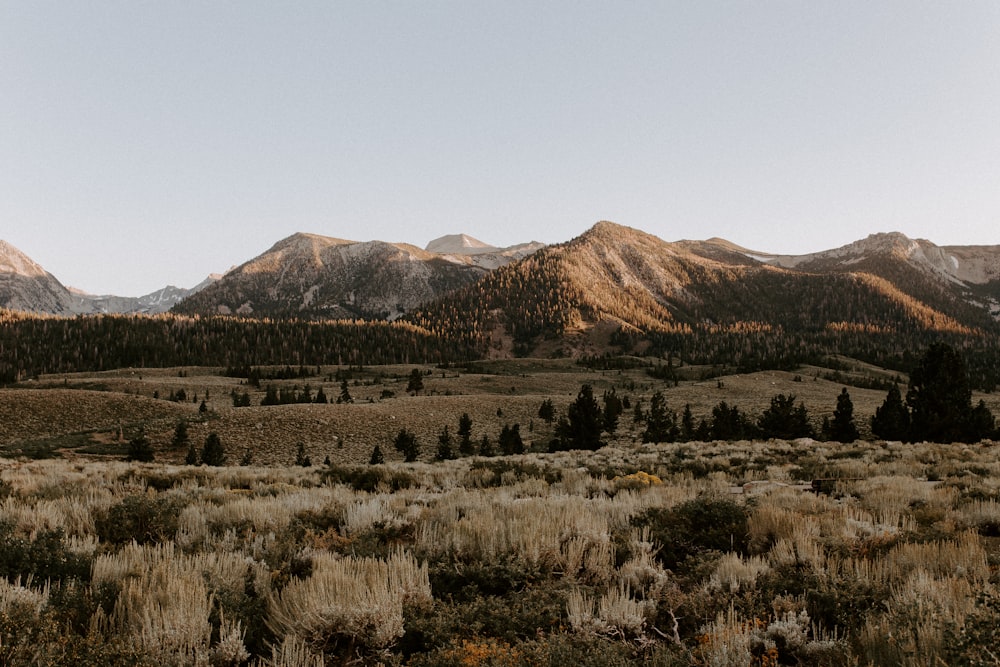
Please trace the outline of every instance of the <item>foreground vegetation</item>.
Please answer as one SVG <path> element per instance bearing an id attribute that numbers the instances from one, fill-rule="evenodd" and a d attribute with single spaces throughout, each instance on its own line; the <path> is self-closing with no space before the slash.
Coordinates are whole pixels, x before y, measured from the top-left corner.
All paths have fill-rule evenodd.
<path id="1" fill-rule="evenodd" d="M 416 665 L 778 665 L 903 665 L 990 664 L 1000 626 L 1000 600 L 996 593 L 1000 537 L 1000 448 L 992 444 L 821 443 L 803 441 L 649 444 L 632 447 L 408 464 L 274 468 L 216 468 L 116 462 L 0 461 L 0 662 L 7 664 L 86 665 L 235 665 L 403 664 Z M 834 478 L 818 495 L 803 481 Z"/>

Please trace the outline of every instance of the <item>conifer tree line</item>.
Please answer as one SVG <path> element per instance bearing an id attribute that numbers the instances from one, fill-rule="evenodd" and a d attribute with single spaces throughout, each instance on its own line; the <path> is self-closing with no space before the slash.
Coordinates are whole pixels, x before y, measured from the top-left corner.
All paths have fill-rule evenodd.
<path id="1" fill-rule="evenodd" d="M 967 372 L 961 355 L 945 343 L 935 343 L 930 346 L 912 372 L 905 402 L 897 384 L 891 387 L 883 404 L 871 419 L 871 430 L 876 437 L 887 440 L 971 443 L 990 438 L 1000 438 L 994 417 L 983 401 L 973 407 Z M 640 403 L 636 402 L 632 422 L 645 425 L 642 435 L 643 442 L 677 442 L 722 440 L 819 438 L 848 444 L 860 438 L 850 394 L 845 386 L 837 397 L 832 419 L 825 418 L 819 431 L 814 428 L 806 406 L 792 395 L 779 394 L 771 397 L 769 407 L 755 417 L 724 401 L 717 404 L 708 416 L 695 423 L 690 406 L 685 404 L 681 417 L 668 408 L 664 394 L 658 390 L 651 398 L 649 410 L 644 411 Z M 613 433 L 624 403 L 612 392 L 606 392 L 603 398 L 604 407 L 595 399 L 591 385 L 583 385 L 575 401 L 568 406 L 566 415 L 559 419 L 549 450 L 597 449 L 604 445 L 603 435 Z M 538 416 L 551 419 L 554 411 L 550 402 L 543 402 Z"/>
<path id="2" fill-rule="evenodd" d="M 169 314 L 153 316 L 100 315 L 65 318 L 29 315 L 0 310 L 0 384 L 8 384 L 45 373 L 90 372 L 133 367 L 215 366 L 233 369 L 268 366 L 310 367 L 323 364 L 367 365 L 462 362 L 476 357 L 470 349 L 406 322 L 310 322 L 294 320 L 257 320 L 228 317 L 188 317 Z"/>
<path id="3" fill-rule="evenodd" d="M 985 438 L 1000 438 L 993 415 L 982 400 L 973 406 L 969 379 L 963 357 L 953 348 L 944 343 L 935 343 L 928 348 L 923 358 L 910 374 L 909 387 L 904 398 L 897 384 L 892 387 L 871 421 L 872 433 L 885 440 L 945 442 L 976 442 Z"/>

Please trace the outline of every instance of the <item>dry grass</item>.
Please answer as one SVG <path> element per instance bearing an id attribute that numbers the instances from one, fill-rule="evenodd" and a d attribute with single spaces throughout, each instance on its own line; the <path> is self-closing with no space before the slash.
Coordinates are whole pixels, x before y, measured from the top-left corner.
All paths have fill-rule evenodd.
<path id="1" fill-rule="evenodd" d="M 504 424 L 519 423 L 526 444 L 545 450 L 553 429 L 536 417 L 541 401 L 549 397 L 560 414 L 573 399 L 582 383 L 592 384 L 597 395 L 610 388 L 648 404 L 653 391 L 663 391 L 671 408 L 679 412 L 689 403 L 697 420 L 723 400 L 755 415 L 765 408 L 775 393 L 793 394 L 807 405 L 817 427 L 824 416 L 831 416 L 841 385 L 814 377 L 821 369 L 805 369 L 798 373 L 771 371 L 682 382 L 677 386 L 650 378 L 644 370 L 592 371 L 565 360 L 509 360 L 478 365 L 486 373 L 426 366 L 425 389 L 418 397 L 405 394 L 406 378 L 415 366 L 368 367 L 348 384 L 355 404 L 231 408 L 230 391 L 249 391 L 256 407 L 264 390 L 251 388 L 213 368 L 139 369 L 43 377 L 33 385 L 47 389 L 0 390 L 0 422 L 0 446 L 84 434 L 84 443 L 125 446 L 117 431 L 144 425 L 160 460 L 182 462 L 185 451 L 168 451 L 173 428 L 179 418 L 191 420 L 191 440 L 200 446 L 209 432 L 219 433 L 232 464 L 249 451 L 257 465 L 287 465 L 293 463 L 299 442 L 315 464 L 329 456 L 334 463 L 365 463 L 377 444 L 391 461 L 400 457 L 389 444 L 403 426 L 417 435 L 424 458 L 432 458 L 440 431 L 446 424 L 454 435 L 459 415 L 466 411 L 473 418 L 475 442 L 488 433 L 494 440 Z M 339 382 L 329 381 L 338 368 L 324 365 L 316 377 L 270 382 L 276 386 L 322 388 L 332 401 L 340 394 Z M 885 397 L 884 391 L 850 388 L 859 427 L 865 433 L 867 420 Z M 628 412 L 622 417 L 616 444 L 634 444 L 639 436 Z M 162 398 L 182 388 L 190 398 L 185 404 L 150 400 L 156 391 Z M 201 424 L 193 395 L 200 401 L 208 395 L 209 419 Z M 1000 414 L 1000 395 L 975 396 L 983 399 Z M 53 445 L 66 449 L 83 445 L 79 440 Z M 863 472 L 872 460 L 858 460 L 855 472 Z M 395 398 L 380 399 L 384 390 L 394 392 Z M 697 378 L 698 369 L 687 368 L 685 372 Z M 858 363 L 859 372 L 876 373 Z M 107 391 L 79 389 L 98 385 Z"/>

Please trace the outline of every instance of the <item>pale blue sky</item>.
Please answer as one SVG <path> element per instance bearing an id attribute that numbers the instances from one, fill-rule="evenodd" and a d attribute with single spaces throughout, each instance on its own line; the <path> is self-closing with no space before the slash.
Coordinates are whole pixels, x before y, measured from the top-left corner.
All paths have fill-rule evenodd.
<path id="1" fill-rule="evenodd" d="M 1000 3 L 993 0 L 948 2 L 753 1 L 737 2 L 433 1 L 285 2 L 0 0 L 0 238 L 13 242 L 65 283 L 95 292 L 140 295 L 169 283 L 190 287 L 207 274 L 247 260 L 293 232 L 424 244 L 440 235 L 463 232 L 499 246 L 525 241 L 564 242 L 604 218 L 670 239 L 721 237 L 755 249 L 796 254 L 836 247 L 878 231 L 896 230 L 942 244 L 1000 244 Z"/>

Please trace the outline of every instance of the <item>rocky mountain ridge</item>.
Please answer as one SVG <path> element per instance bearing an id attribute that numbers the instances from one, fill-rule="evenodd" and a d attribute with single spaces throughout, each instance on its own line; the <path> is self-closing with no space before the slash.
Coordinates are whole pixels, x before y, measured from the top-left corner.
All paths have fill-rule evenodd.
<path id="1" fill-rule="evenodd" d="M 989 268 L 1000 259 L 995 249 L 970 247 L 940 250 L 929 242 L 910 242 L 902 234 L 879 235 L 851 246 L 800 258 L 788 258 L 745 249 L 724 240 L 666 242 L 645 232 L 603 221 L 572 241 L 546 248 L 418 311 L 415 322 L 499 355 L 604 354 L 613 349 L 641 352 L 650 346 L 689 348 L 693 343 L 703 347 L 702 360 L 771 357 L 770 364 L 783 355 L 797 354 L 789 345 L 817 354 L 834 340 L 879 338 L 903 351 L 906 337 L 938 335 L 961 336 L 996 335 L 1000 330 L 995 314 L 1000 292 Z M 965 258 L 973 258 L 981 269 L 971 274 L 957 274 Z M 728 336 L 741 350 L 716 350 Z M 856 353 L 871 341 L 857 342 Z"/>
<path id="2" fill-rule="evenodd" d="M 212 274 L 193 288 L 187 289 L 169 286 L 140 297 L 125 297 L 110 295 L 93 295 L 71 287 L 66 287 L 55 277 L 10 243 L 0 240 L 0 307 L 20 311 L 67 316 L 86 314 L 119 313 L 126 314 L 155 314 L 168 312 L 177 303 L 221 278 L 219 274 Z"/>
<path id="3" fill-rule="evenodd" d="M 528 264 L 528 272 L 541 259 L 559 258 L 563 271 L 582 277 L 578 282 L 554 275 L 549 290 L 580 291 L 575 297 L 584 308 L 568 318 L 603 320 L 638 328 L 662 327 L 665 322 L 720 319 L 706 310 L 706 296 L 739 276 L 772 282 L 782 275 L 839 277 L 831 285 L 867 276 L 884 292 L 895 291 L 939 315 L 937 322 L 961 321 L 976 327 L 1000 317 L 1000 246 L 938 246 L 924 239 L 910 239 L 899 232 L 879 233 L 835 249 L 800 255 L 780 255 L 741 247 L 723 239 L 668 242 L 641 231 L 603 221 L 574 240 L 550 247 Z M 62 315 L 86 313 L 159 313 L 173 308 L 182 313 L 394 319 L 473 283 L 498 269 L 533 258 L 545 245 L 534 242 L 500 249 L 464 234 L 447 235 L 430 241 L 424 249 L 406 243 L 364 242 L 300 233 L 281 240 L 265 252 L 221 276 L 213 276 L 190 290 L 168 287 L 142 297 L 96 296 L 65 288 L 54 276 L 8 243 L 0 241 L 0 307 Z M 732 284 L 737 292 L 753 288 Z M 745 298 L 766 300 L 766 293 Z"/>
<path id="4" fill-rule="evenodd" d="M 312 234 L 298 233 L 282 240 L 257 257 L 231 270 L 222 280 L 176 306 L 176 312 L 192 314 L 227 314 L 342 319 L 396 319 L 420 305 L 476 280 L 496 268 L 517 260 L 537 250 L 542 244 L 526 244 L 509 248 L 497 248 L 463 235 L 444 237 L 431 242 L 425 250 L 409 244 L 378 241 L 358 242 Z"/>

